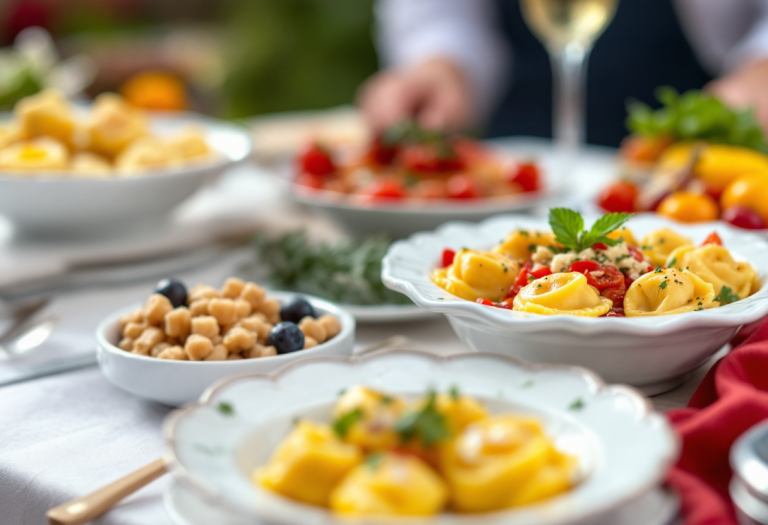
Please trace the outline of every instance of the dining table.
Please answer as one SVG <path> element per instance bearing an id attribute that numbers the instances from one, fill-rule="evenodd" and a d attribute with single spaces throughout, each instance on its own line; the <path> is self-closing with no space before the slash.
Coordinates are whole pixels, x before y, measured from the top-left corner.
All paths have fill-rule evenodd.
<path id="1" fill-rule="evenodd" d="M 104 317 L 127 304 L 143 300 L 163 276 L 144 269 L 134 275 L 127 264 L 113 281 L 101 277 L 91 286 L 83 269 L 75 283 L 59 278 L 46 309 L 56 312 L 60 319 L 56 330 L 46 342 L 23 356 L 0 358 L 0 525 L 36 525 L 46 523 L 46 510 L 88 493 L 162 456 L 166 446 L 163 434 L 163 419 L 174 409 L 128 394 L 109 383 L 101 374 L 95 360 L 95 327 Z M 312 241 L 332 241 L 344 234 L 333 222 L 284 198 L 283 190 L 269 172 L 252 164 L 241 166 L 224 175 L 218 185 L 228 185 L 248 207 L 244 210 L 255 218 L 253 230 L 272 235 L 304 227 Z M 444 316 L 435 315 L 401 322 L 358 323 L 355 347 L 356 352 L 397 335 L 406 339 L 407 347 L 445 355 L 469 351 L 454 333 Z M 93 522 L 108 525 L 169 525 L 174 523 L 165 511 L 163 497 L 171 478 L 167 474 L 128 497 Z M 239 272 L 255 259 L 253 247 L 243 242 L 223 247 L 211 257 L 197 259 L 196 264 L 171 268 L 162 265 L 159 269 L 192 284 L 199 282 L 214 283 Z M 685 406 L 710 365 L 728 350 L 724 348 L 678 388 L 650 399 L 660 412 Z M 216 190 L 208 187 L 202 193 Z"/>

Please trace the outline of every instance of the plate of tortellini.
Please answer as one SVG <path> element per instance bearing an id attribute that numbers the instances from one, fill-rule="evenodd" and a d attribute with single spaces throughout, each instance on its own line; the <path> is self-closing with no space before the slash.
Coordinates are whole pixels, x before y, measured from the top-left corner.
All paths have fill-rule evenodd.
<path id="1" fill-rule="evenodd" d="M 128 225 L 132 222 L 151 222 L 169 214 L 175 206 L 192 194 L 205 182 L 214 178 L 225 168 L 246 158 L 250 152 L 250 140 L 247 133 L 235 125 L 188 113 L 147 113 L 132 106 L 118 94 L 104 93 L 87 105 L 75 105 L 55 90 L 47 90 L 20 100 L 11 113 L 0 116 L 0 211 L 9 218 L 21 233 L 50 236 Z"/>
<path id="2" fill-rule="evenodd" d="M 653 497 L 665 500 L 658 487 L 678 453 L 678 443 L 668 423 L 632 388 L 605 385 L 591 373 L 575 367 L 534 367 L 500 355 L 469 353 L 446 357 L 416 351 L 394 350 L 362 357 L 308 360 L 285 368 L 272 375 L 249 375 L 225 380 L 206 392 L 200 402 L 169 415 L 164 430 L 170 445 L 169 466 L 172 473 L 196 496 L 217 507 L 261 523 L 316 525 L 391 523 L 471 524 L 479 522 L 507 525 L 535 524 L 616 523 L 616 514 L 630 501 Z M 676 505 L 667 500 L 666 511 Z"/>
<path id="3" fill-rule="evenodd" d="M 768 315 L 768 289 L 764 283 L 768 272 L 768 243 L 760 237 L 739 231 L 723 223 L 679 224 L 652 214 L 611 213 L 595 219 L 590 226 L 580 214 L 567 208 L 552 208 L 547 220 L 521 216 L 500 216 L 478 224 L 450 223 L 431 233 L 423 233 L 393 244 L 383 262 L 383 280 L 388 287 L 403 293 L 424 309 L 446 314 L 458 336 L 473 350 L 500 352 L 536 362 L 559 362 L 589 367 L 609 381 L 628 383 L 652 395 L 672 388 L 727 343 L 740 327 Z"/>

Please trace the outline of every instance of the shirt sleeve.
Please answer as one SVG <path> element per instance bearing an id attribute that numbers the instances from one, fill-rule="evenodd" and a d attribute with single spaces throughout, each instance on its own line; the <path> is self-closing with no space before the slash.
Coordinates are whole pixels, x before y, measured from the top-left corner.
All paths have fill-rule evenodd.
<path id="1" fill-rule="evenodd" d="M 404 67 L 438 57 L 453 59 L 468 77 L 475 105 L 484 116 L 491 109 L 503 91 L 509 71 L 510 60 L 507 45 L 495 24 L 495 10 L 491 0 L 379 0 L 376 5 L 377 25 L 377 42 L 381 59 L 384 65 L 390 67 Z"/>

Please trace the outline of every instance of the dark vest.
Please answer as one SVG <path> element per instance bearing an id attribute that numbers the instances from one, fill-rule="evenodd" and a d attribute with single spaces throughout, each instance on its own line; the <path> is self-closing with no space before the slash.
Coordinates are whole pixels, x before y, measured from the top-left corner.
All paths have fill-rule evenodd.
<path id="1" fill-rule="evenodd" d="M 712 78 L 700 65 L 685 37 L 675 14 L 671 0 L 619 0 L 616 16 L 611 24 L 597 41 L 588 62 L 587 83 L 587 139 L 589 143 L 616 146 L 625 135 L 626 101 L 636 99 L 658 107 L 653 90 L 662 85 L 674 86 L 679 92 L 701 87 Z M 516 135 L 551 137 L 552 117 L 552 75 L 547 53 L 541 44 L 526 26 L 517 0 L 497 0 L 502 29 L 511 47 L 513 55 L 512 82 L 506 94 L 494 113 L 487 131 L 490 137 Z"/>

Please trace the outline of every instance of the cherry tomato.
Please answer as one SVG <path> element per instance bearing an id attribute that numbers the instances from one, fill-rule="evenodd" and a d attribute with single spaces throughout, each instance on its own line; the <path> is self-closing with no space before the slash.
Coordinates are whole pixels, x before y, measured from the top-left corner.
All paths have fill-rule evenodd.
<path id="1" fill-rule="evenodd" d="M 624 281 L 626 290 L 627 289 L 629 289 L 632 284 L 635 280 L 627 276 L 625 276 Z"/>
<path id="2" fill-rule="evenodd" d="M 400 181 L 392 179 L 376 179 L 363 189 L 363 195 L 376 199 L 402 199 L 405 195 L 405 189 Z"/>
<path id="3" fill-rule="evenodd" d="M 599 290 L 603 290 L 614 287 L 619 287 L 624 285 L 624 275 L 615 266 L 609 265 L 607 266 L 603 266 L 600 270 L 587 273 L 586 275 L 588 283 Z M 603 272 L 599 275 L 593 275 L 597 272 Z"/>
<path id="4" fill-rule="evenodd" d="M 623 140 L 620 147 L 620 153 L 622 157 L 630 161 L 652 163 L 656 162 L 664 151 L 673 143 L 674 139 L 668 136 L 655 136 L 655 137 L 635 135 L 630 135 Z"/>
<path id="5" fill-rule="evenodd" d="M 588 272 L 593 271 L 600 270 L 601 266 L 598 262 L 591 260 L 584 260 L 582 261 L 577 261 L 571 264 L 570 271 L 585 274 Z"/>
<path id="6" fill-rule="evenodd" d="M 466 164 L 486 158 L 491 157 L 491 153 L 489 151 L 483 144 L 478 141 L 464 137 L 457 137 L 452 140 L 451 144 L 458 158 L 462 160 Z"/>
<path id="7" fill-rule="evenodd" d="M 447 248 L 443 250 L 442 257 L 442 267 L 445 268 L 452 264 L 455 258 L 456 252 L 453 250 Z"/>
<path id="8" fill-rule="evenodd" d="M 455 199 L 472 199 L 480 197 L 480 193 L 476 186 L 476 185 L 469 175 L 462 174 L 458 174 L 450 177 L 447 182 L 447 189 L 449 197 Z"/>
<path id="9" fill-rule="evenodd" d="M 510 178 L 510 182 L 514 183 L 520 186 L 524 192 L 532 192 L 540 189 L 540 176 L 539 169 L 536 164 L 530 163 L 523 163 L 525 164 L 520 164 Z"/>
<path id="10" fill-rule="evenodd" d="M 639 189 L 632 183 L 625 181 L 617 181 L 604 189 L 599 195 L 597 201 L 598 206 L 609 212 L 622 212 L 631 213 L 637 211 L 637 201 L 639 194 Z"/>
<path id="11" fill-rule="evenodd" d="M 515 286 L 523 287 L 535 280 L 552 274 L 550 267 L 544 267 L 534 271 L 531 270 L 533 264 L 531 261 L 527 261 L 523 267 L 515 282 Z"/>
<path id="12" fill-rule="evenodd" d="M 628 250 L 632 256 L 636 261 L 640 262 L 644 261 L 644 254 L 638 247 L 628 244 L 627 245 Z"/>
<path id="13" fill-rule="evenodd" d="M 398 151 L 397 146 L 388 146 L 384 144 L 382 137 L 378 136 L 371 141 L 365 158 L 371 163 L 378 166 L 387 166 L 393 163 Z"/>
<path id="14" fill-rule="evenodd" d="M 610 311 L 603 316 L 604 317 L 625 317 L 625 313 L 623 307 L 613 307 Z"/>
<path id="15" fill-rule="evenodd" d="M 317 143 L 313 143 L 300 155 L 299 160 L 300 168 L 302 172 L 317 175 L 329 175 L 335 171 L 336 167 L 329 153 Z"/>
<path id="16" fill-rule="evenodd" d="M 740 228 L 749 229 L 762 229 L 766 228 L 766 224 L 760 215 L 756 212 L 742 205 L 732 205 L 724 210 L 721 216 L 722 220 Z"/>
<path id="17" fill-rule="evenodd" d="M 495 306 L 495 304 L 491 301 L 487 299 L 483 298 L 479 298 L 474 302 L 487 306 Z"/>
<path id="18" fill-rule="evenodd" d="M 605 250 L 609 247 L 606 244 L 602 243 L 596 243 L 592 245 L 592 248 L 596 250 Z"/>
<path id="19" fill-rule="evenodd" d="M 757 213 L 762 219 L 764 223 L 768 224 L 768 174 L 760 173 L 752 173 L 754 174 L 743 175 L 737 178 L 726 187 L 720 201 L 724 209 L 736 205 L 741 205 Z"/>
<path id="20" fill-rule="evenodd" d="M 504 309 L 512 310 L 513 308 L 513 299 L 505 299 L 496 304 L 496 307 Z"/>
<path id="21" fill-rule="evenodd" d="M 430 144 L 417 144 L 406 146 L 400 153 L 399 158 L 405 169 L 410 171 L 419 172 L 443 172 L 458 171 L 464 168 L 464 162 L 456 156 L 455 152 L 451 150 L 447 151 L 440 151 L 437 146 Z"/>
<path id="22" fill-rule="evenodd" d="M 297 179 L 296 183 L 300 185 L 316 189 L 320 189 L 323 187 L 324 177 L 310 173 L 300 173 Z"/>
<path id="23" fill-rule="evenodd" d="M 702 246 L 703 246 L 711 244 L 722 246 L 723 244 L 722 240 L 718 234 L 716 233 L 718 232 L 713 232 L 703 241 Z"/>
<path id="24" fill-rule="evenodd" d="M 657 211 L 659 214 L 664 215 L 681 222 L 699 222 L 716 220 L 719 215 L 718 205 L 709 195 L 683 191 L 672 193 L 659 204 Z"/>
<path id="25" fill-rule="evenodd" d="M 613 308 L 622 308 L 626 290 L 622 279 L 621 286 L 611 287 L 601 290 L 601 296 L 605 297 L 613 301 Z"/>

